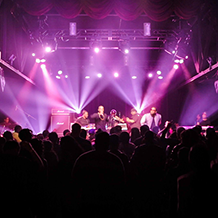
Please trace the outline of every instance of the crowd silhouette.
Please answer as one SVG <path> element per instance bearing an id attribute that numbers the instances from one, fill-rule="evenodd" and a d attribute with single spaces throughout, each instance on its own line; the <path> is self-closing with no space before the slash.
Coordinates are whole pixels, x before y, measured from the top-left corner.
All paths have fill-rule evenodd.
<path id="1" fill-rule="evenodd" d="M 173 128 L 169 121 L 166 126 L 157 134 L 149 130 L 148 126 L 144 125 L 139 129 L 133 128 L 131 132 L 122 131 L 120 127 L 112 128 L 108 134 L 100 129 L 87 132 L 77 123 L 73 124 L 71 130 L 64 130 L 63 137 L 58 137 L 57 133 L 46 130 L 37 135 L 33 135 L 32 130 L 16 125 L 13 131 L 5 131 L 0 138 L 0 185 L 2 201 L 1 206 L 1 211 L 4 217 L 42 218 L 47 217 L 57 218 L 80 217 L 127 217 L 136 218 L 140 217 L 163 218 L 211 216 L 216 214 L 218 187 L 218 136 L 213 128 L 208 128 L 204 134 L 200 125 L 189 130 L 182 127 Z"/>

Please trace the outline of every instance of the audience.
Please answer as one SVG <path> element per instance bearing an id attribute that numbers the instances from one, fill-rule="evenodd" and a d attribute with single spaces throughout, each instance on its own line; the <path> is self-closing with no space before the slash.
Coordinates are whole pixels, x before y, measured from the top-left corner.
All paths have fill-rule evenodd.
<path id="1" fill-rule="evenodd" d="M 36 135 L 29 129 L 16 125 L 13 133 L 6 130 L 0 140 L 0 173 L 1 177 L 0 186 L 1 195 L 3 200 L 2 212 L 8 213 L 7 217 L 21 216 L 31 218 L 52 217 L 59 218 L 91 216 L 96 217 L 110 217 L 114 216 L 135 218 L 136 217 L 168 218 L 181 217 L 197 217 L 201 216 L 209 217 L 216 213 L 218 186 L 218 137 L 214 128 L 208 128 L 204 134 L 200 125 L 186 131 L 183 127 L 171 128 L 172 123 L 168 122 L 166 126 L 157 134 L 150 131 L 146 125 L 141 126 L 140 130 L 136 128 L 132 129 L 131 133 L 122 130 L 120 126 L 112 128 L 109 134 L 100 130 L 82 130 L 79 124 L 73 124 L 71 133 L 68 129 L 63 131 L 63 137 L 58 137 L 57 133 L 46 130 Z"/>

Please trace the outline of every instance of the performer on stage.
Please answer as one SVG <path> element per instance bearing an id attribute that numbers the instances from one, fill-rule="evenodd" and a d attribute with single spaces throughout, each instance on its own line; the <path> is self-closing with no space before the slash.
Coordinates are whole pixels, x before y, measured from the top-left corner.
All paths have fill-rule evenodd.
<path id="1" fill-rule="evenodd" d="M 78 117 L 76 121 L 76 123 L 80 124 L 82 126 L 80 127 L 88 126 L 90 122 L 90 120 L 88 118 L 88 112 L 85 110 L 82 111 L 82 116 Z"/>
<path id="2" fill-rule="evenodd" d="M 90 116 L 93 120 L 94 118 L 95 126 L 97 130 L 100 129 L 103 131 L 106 131 L 106 127 L 105 129 L 106 124 L 109 120 L 108 121 L 108 117 L 106 113 L 104 113 L 104 108 L 101 104 L 98 108 L 98 113 L 95 113 Z"/>
<path id="3" fill-rule="evenodd" d="M 211 125 L 210 121 L 207 116 L 207 113 L 205 112 L 203 112 L 202 116 L 202 120 L 200 121 L 200 125 L 203 126 L 210 126 Z"/>
<path id="4" fill-rule="evenodd" d="M 157 111 L 156 107 L 152 107 L 150 111 L 150 113 L 147 113 L 143 115 L 141 121 L 141 125 L 147 124 L 151 131 L 152 131 L 157 134 L 160 129 L 160 128 L 162 117 L 161 115 L 157 113 Z"/>
<path id="5" fill-rule="evenodd" d="M 134 108 L 132 108 L 131 111 L 131 118 L 126 117 L 128 118 L 126 118 L 126 122 L 129 124 L 131 129 L 135 127 L 139 129 L 140 129 L 141 124 L 140 123 L 141 118 L 140 114 L 138 114 L 136 109 Z"/>
<path id="6" fill-rule="evenodd" d="M 121 119 L 121 118 L 117 116 L 117 111 L 114 109 L 113 108 L 110 112 L 110 114 L 108 118 L 109 122 L 108 123 L 109 125 L 107 126 L 111 127 L 111 128 L 116 126 L 120 123 L 124 123 L 123 119 Z"/>

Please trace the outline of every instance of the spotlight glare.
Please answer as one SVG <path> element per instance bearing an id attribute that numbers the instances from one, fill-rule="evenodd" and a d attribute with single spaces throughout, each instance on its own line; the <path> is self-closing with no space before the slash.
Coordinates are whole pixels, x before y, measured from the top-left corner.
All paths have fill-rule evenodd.
<path id="1" fill-rule="evenodd" d="M 68 75 L 65 75 L 66 80 L 68 77 Z"/>
<path id="2" fill-rule="evenodd" d="M 126 54 L 130 53 L 129 52 L 129 49 L 125 49 L 124 52 Z"/>
<path id="3" fill-rule="evenodd" d="M 99 72 L 97 75 L 98 78 L 101 78 L 102 76 L 101 72 L 100 74 Z"/>
<path id="4" fill-rule="evenodd" d="M 50 53 L 52 49 L 51 48 L 51 47 L 46 47 L 45 50 L 45 52 L 49 53 L 49 51 Z"/>
<path id="5" fill-rule="evenodd" d="M 150 72 L 148 75 L 149 78 L 152 78 L 153 76 L 152 72 L 151 74 Z"/>
<path id="6" fill-rule="evenodd" d="M 56 79 L 61 79 L 61 77 L 57 75 L 56 74 Z"/>
<path id="7" fill-rule="evenodd" d="M 132 76 L 132 79 L 137 79 L 137 76 Z"/>
<path id="8" fill-rule="evenodd" d="M 163 76 L 158 76 L 158 79 L 163 79 Z"/>
<path id="9" fill-rule="evenodd" d="M 174 64 L 173 67 L 174 69 L 178 69 L 179 67 L 179 65 L 178 64 Z"/>
<path id="10" fill-rule="evenodd" d="M 94 50 L 95 53 L 99 53 L 100 49 L 97 47 L 95 47 Z"/>
<path id="11" fill-rule="evenodd" d="M 85 79 L 90 79 L 90 76 L 85 76 Z"/>
<path id="12" fill-rule="evenodd" d="M 40 61 L 41 63 L 45 63 L 47 61 L 45 59 L 41 59 Z"/>
<path id="13" fill-rule="evenodd" d="M 40 63 L 41 62 L 39 58 L 36 58 L 35 62 L 38 63 Z"/>
<path id="14" fill-rule="evenodd" d="M 180 64 L 184 63 L 184 60 L 182 59 L 181 58 L 179 62 Z"/>
<path id="15" fill-rule="evenodd" d="M 60 75 L 63 73 L 62 70 L 59 70 L 58 73 Z"/>
<path id="16" fill-rule="evenodd" d="M 115 76 L 116 78 L 120 76 L 119 75 L 116 71 L 114 74 L 114 78 Z"/>
<path id="17" fill-rule="evenodd" d="M 181 60 L 177 59 L 173 61 L 176 63 L 180 63 L 180 61 Z"/>
<path id="18" fill-rule="evenodd" d="M 46 65 L 44 64 L 42 64 L 40 65 L 41 69 L 45 69 L 46 67 Z"/>
<path id="19" fill-rule="evenodd" d="M 162 73 L 159 69 L 157 72 L 157 75 L 161 75 Z"/>
<path id="20" fill-rule="evenodd" d="M 173 49 L 172 54 L 175 54 L 175 51 Z"/>
<path id="21" fill-rule="evenodd" d="M 32 53 L 32 56 L 35 57 L 37 55 L 34 53 Z"/>
<path id="22" fill-rule="evenodd" d="M 185 56 L 185 59 L 188 59 L 188 56 Z"/>

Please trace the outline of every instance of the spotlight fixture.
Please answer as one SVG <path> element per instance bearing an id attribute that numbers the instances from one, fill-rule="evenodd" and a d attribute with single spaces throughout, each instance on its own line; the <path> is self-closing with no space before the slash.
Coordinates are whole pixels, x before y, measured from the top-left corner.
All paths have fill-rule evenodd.
<path id="1" fill-rule="evenodd" d="M 119 75 L 116 71 L 114 74 L 115 79 L 116 78 L 120 76 Z"/>
<path id="2" fill-rule="evenodd" d="M 157 75 L 161 75 L 162 73 L 159 69 L 157 72 Z"/>
<path id="3" fill-rule="evenodd" d="M 158 76 L 158 79 L 161 79 L 159 80 L 163 79 L 163 76 Z"/>
<path id="4" fill-rule="evenodd" d="M 122 53 L 127 54 L 129 54 L 130 50 L 130 48 L 129 41 L 127 40 L 123 40 L 125 41 L 120 41 L 119 44 L 119 49 Z"/>
<path id="5" fill-rule="evenodd" d="M 58 73 L 60 75 L 63 73 L 62 70 L 59 70 Z"/>
<path id="6" fill-rule="evenodd" d="M 152 72 L 151 74 L 150 72 L 148 75 L 149 78 L 152 78 L 153 76 Z"/>
<path id="7" fill-rule="evenodd" d="M 46 65 L 44 64 L 42 64 L 40 65 L 41 69 L 45 69 L 46 67 Z"/>
<path id="8" fill-rule="evenodd" d="M 38 58 L 36 58 L 35 62 L 38 63 L 40 63 L 42 61 Z"/>
<path id="9" fill-rule="evenodd" d="M 90 43 L 90 47 L 95 53 L 99 53 L 101 51 L 102 45 L 102 44 L 100 40 L 98 41 L 91 41 Z"/>
<path id="10" fill-rule="evenodd" d="M 132 79 L 137 79 L 137 76 L 132 76 Z"/>
<path id="11" fill-rule="evenodd" d="M 102 76 L 101 72 L 100 74 L 99 72 L 97 75 L 98 78 L 101 78 Z"/>
<path id="12" fill-rule="evenodd" d="M 95 53 L 99 53 L 100 49 L 99 47 L 95 47 L 94 50 Z"/>
<path id="13" fill-rule="evenodd" d="M 90 79 L 90 76 L 85 76 L 85 79 Z"/>
<path id="14" fill-rule="evenodd" d="M 45 47 L 45 52 L 49 53 L 50 52 L 52 51 L 52 48 L 48 46 Z"/>
<path id="15" fill-rule="evenodd" d="M 178 69 L 179 67 L 179 65 L 178 64 L 174 64 L 173 67 L 174 69 Z"/>

